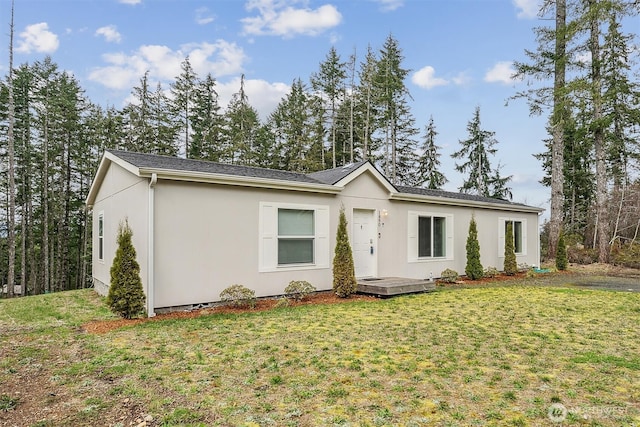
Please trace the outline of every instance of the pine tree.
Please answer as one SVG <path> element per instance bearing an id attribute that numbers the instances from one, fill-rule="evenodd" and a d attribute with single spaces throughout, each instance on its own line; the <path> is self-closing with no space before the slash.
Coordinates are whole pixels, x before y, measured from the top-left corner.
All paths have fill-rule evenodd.
<path id="1" fill-rule="evenodd" d="M 177 77 L 175 81 L 171 86 L 172 99 L 171 102 L 171 107 L 182 129 L 181 132 L 184 139 L 184 153 L 188 159 L 191 152 L 190 147 L 190 141 L 192 130 L 191 124 L 193 115 L 192 111 L 194 107 L 195 93 L 198 78 L 191 65 L 188 55 L 181 64 L 181 74 Z"/>
<path id="2" fill-rule="evenodd" d="M 480 112 L 479 105 L 475 110 L 472 120 L 468 122 L 467 129 L 469 135 L 466 140 L 459 141 L 462 147 L 459 151 L 453 153 L 451 157 L 455 159 L 466 159 L 464 163 L 455 165 L 456 170 L 463 173 L 469 173 L 460 188 L 460 192 L 475 194 L 486 197 L 493 197 L 497 194 L 501 196 L 510 193 L 510 189 L 506 185 L 512 177 L 500 177 L 499 169 L 493 170 L 488 156 L 493 156 L 498 151 L 494 146 L 499 142 L 494 138 L 495 132 L 488 131 L 481 129 Z"/>
<path id="3" fill-rule="evenodd" d="M 144 313 L 145 303 L 145 297 L 140 276 L 140 268 L 136 258 L 136 252 L 132 242 L 132 231 L 126 219 L 119 226 L 117 240 L 118 246 L 114 260 L 110 270 L 111 281 L 107 298 L 107 303 L 113 312 L 123 317 L 128 319 L 139 316 Z"/>
<path id="4" fill-rule="evenodd" d="M 415 184 L 418 186 L 423 186 L 430 189 L 440 189 L 448 180 L 439 169 L 441 163 L 439 159 L 441 155 L 439 154 L 440 147 L 436 145 L 435 140 L 437 133 L 434 122 L 433 117 L 430 117 L 429 123 L 425 128 L 425 132 L 423 137 L 422 154 L 418 161 L 418 172 Z"/>
<path id="5" fill-rule="evenodd" d="M 474 216 L 472 216 L 469 226 L 469 230 L 466 245 L 466 258 L 467 260 L 465 270 L 466 276 L 472 280 L 476 280 L 483 277 L 484 272 L 480 257 L 480 247 L 478 239 L 477 225 Z"/>
<path id="6" fill-rule="evenodd" d="M 558 240 L 557 245 L 557 249 L 555 261 L 556 267 L 558 270 L 563 271 L 567 269 L 568 263 L 567 252 L 565 240 L 563 231 L 561 230 Z"/>
<path id="7" fill-rule="evenodd" d="M 510 275 L 516 275 L 518 267 L 515 252 L 514 240 L 513 223 L 512 221 L 507 221 L 506 224 L 505 240 L 504 251 L 504 270 L 505 274 Z"/>
<path id="8" fill-rule="evenodd" d="M 324 61 L 320 64 L 319 71 L 311 76 L 311 84 L 317 95 L 321 101 L 324 113 L 325 129 L 328 129 L 330 137 L 329 144 L 331 148 L 332 158 L 331 167 L 335 168 L 338 164 L 337 159 L 336 134 L 338 123 L 338 108 L 344 99 L 345 95 L 346 64 L 341 59 L 335 48 L 332 46 Z"/>
<path id="9" fill-rule="evenodd" d="M 232 164 L 253 165 L 253 149 L 255 142 L 255 135 L 260 126 L 260 123 L 257 110 L 250 105 L 245 89 L 245 85 L 244 74 L 241 78 L 239 91 L 233 95 L 227 107 L 225 115 L 225 128 L 226 144 L 227 144 L 224 161 Z"/>
<path id="10" fill-rule="evenodd" d="M 209 73 L 203 80 L 199 81 L 195 88 L 194 99 L 194 105 L 192 109 L 192 128 L 193 134 L 189 148 L 188 158 L 203 159 L 214 161 L 220 161 L 224 153 L 223 139 L 224 129 L 224 118 L 220 111 L 219 99 L 216 89 L 216 81 Z"/>
<path id="11" fill-rule="evenodd" d="M 334 292 L 338 297 L 345 298 L 353 294 L 357 291 L 357 282 L 355 276 L 355 270 L 351 247 L 349 241 L 347 231 L 347 222 L 343 206 L 340 211 L 336 240 L 336 244 L 333 262 L 333 288 Z"/>

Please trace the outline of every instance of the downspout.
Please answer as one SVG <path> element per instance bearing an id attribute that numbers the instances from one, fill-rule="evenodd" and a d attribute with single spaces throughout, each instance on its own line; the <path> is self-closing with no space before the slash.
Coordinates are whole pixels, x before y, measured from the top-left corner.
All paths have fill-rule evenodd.
<path id="1" fill-rule="evenodd" d="M 154 306 L 154 224 L 155 186 L 157 182 L 157 174 L 153 173 L 150 179 L 149 184 L 148 227 L 148 252 L 147 257 L 148 261 L 147 272 L 147 313 L 148 317 L 155 317 Z"/>
<path id="2" fill-rule="evenodd" d="M 542 212 L 539 212 L 537 216 L 537 228 L 536 226 L 537 231 L 536 236 L 537 234 L 537 243 L 536 247 L 537 257 L 537 268 L 542 268 L 541 263 L 541 246 L 540 248 L 541 242 L 540 237 L 541 233 L 540 226 L 540 219 L 542 215 Z"/>

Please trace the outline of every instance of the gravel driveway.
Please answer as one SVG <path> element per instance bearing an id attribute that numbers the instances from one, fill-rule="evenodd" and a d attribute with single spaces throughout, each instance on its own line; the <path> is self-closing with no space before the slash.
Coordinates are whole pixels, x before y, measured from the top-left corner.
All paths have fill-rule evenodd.
<path id="1" fill-rule="evenodd" d="M 602 276 L 597 276 L 593 277 L 589 276 L 584 276 L 580 277 L 576 277 L 570 281 L 569 286 L 576 286 L 576 287 L 593 289 L 619 291 L 632 292 L 640 292 L 640 276 L 632 277 Z"/>

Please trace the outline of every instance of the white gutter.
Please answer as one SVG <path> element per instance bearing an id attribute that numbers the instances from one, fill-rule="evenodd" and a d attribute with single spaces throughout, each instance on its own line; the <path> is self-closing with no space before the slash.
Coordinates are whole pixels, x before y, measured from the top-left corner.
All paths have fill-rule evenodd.
<path id="1" fill-rule="evenodd" d="M 148 317 L 155 317 L 154 304 L 154 224 L 155 186 L 157 182 L 157 174 L 153 173 L 150 178 L 149 185 L 148 217 L 148 244 L 147 257 L 148 263 L 147 270 L 147 293 L 146 297 L 147 303 L 147 313 Z"/>

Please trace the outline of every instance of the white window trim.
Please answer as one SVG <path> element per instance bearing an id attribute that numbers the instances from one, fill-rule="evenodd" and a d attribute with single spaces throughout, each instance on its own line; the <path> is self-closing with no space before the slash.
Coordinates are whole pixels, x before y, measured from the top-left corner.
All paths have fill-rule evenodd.
<path id="1" fill-rule="evenodd" d="M 413 263 L 423 263 L 449 261 L 454 259 L 454 215 L 450 214 L 426 211 L 409 211 L 408 215 L 407 238 L 408 262 Z M 445 218 L 446 235 L 445 246 L 445 257 L 418 257 L 418 217 L 441 217 Z"/>
<path id="2" fill-rule="evenodd" d="M 97 216 L 98 220 L 97 229 L 97 242 L 98 248 L 96 257 L 99 262 L 104 263 L 105 259 L 105 241 L 104 236 L 105 232 L 104 211 L 100 211 Z M 102 222 L 102 235 L 100 235 L 100 222 Z M 102 257 L 99 255 L 102 254 Z"/>
<path id="3" fill-rule="evenodd" d="M 521 257 L 527 255 L 527 219 L 520 217 L 498 217 L 498 257 L 504 259 L 505 239 L 505 223 L 509 221 L 522 222 L 522 252 L 515 252 L 516 257 Z"/>
<path id="4" fill-rule="evenodd" d="M 287 203 L 259 202 L 259 272 L 291 271 L 304 270 L 325 269 L 330 267 L 329 226 L 329 205 L 319 205 Z M 278 209 L 310 210 L 314 212 L 314 263 L 278 265 Z"/>

